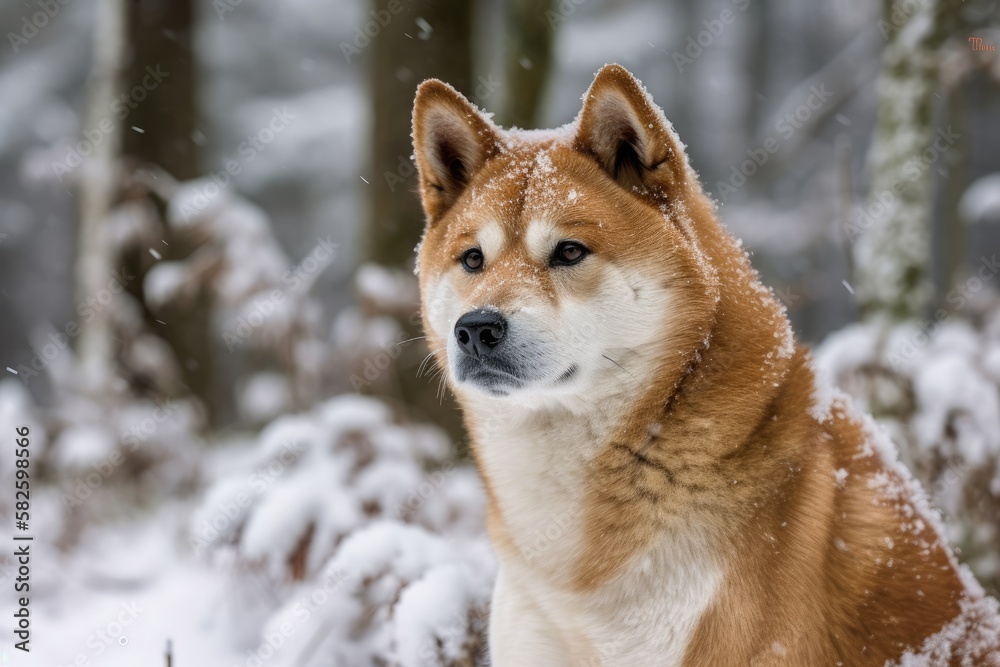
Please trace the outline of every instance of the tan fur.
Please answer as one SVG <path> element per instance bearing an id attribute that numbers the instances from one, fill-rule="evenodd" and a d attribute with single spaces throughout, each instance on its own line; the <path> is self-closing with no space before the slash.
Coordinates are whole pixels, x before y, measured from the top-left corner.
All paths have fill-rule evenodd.
<path id="1" fill-rule="evenodd" d="M 503 438 L 478 437 L 473 448 L 489 495 L 489 531 L 501 561 L 583 601 L 614 592 L 656 544 L 695 534 L 711 542 L 724 578 L 682 651 L 684 665 L 881 665 L 914 650 L 982 596 L 964 585 L 946 545 L 912 498 L 885 489 L 908 488 L 902 474 L 871 449 L 869 432 L 843 399 L 836 402 L 828 420 L 814 416 L 814 377 L 805 351 L 792 345 L 789 323 L 776 299 L 761 287 L 745 253 L 719 223 L 671 128 L 634 78 L 620 66 L 607 66 L 598 74 L 575 125 L 562 135 L 504 133 L 448 86 L 433 80 L 420 85 L 414 111 L 414 142 L 428 224 L 418 257 L 426 330 L 439 364 L 448 366 L 447 326 L 432 310 L 446 284 L 451 299 L 466 309 L 488 304 L 506 312 L 532 304 L 559 312 L 598 297 L 611 274 L 640 276 L 625 279 L 638 303 L 643 289 L 663 293 L 672 305 L 654 342 L 620 352 L 619 366 L 632 377 L 590 404 L 539 400 L 536 411 L 514 408 L 517 419 L 504 417 L 504 402 L 489 403 L 454 385 L 471 433 L 502 433 L 518 420 L 531 422 L 532 433 L 559 435 L 568 418 L 585 423 L 593 441 L 579 443 L 584 477 L 580 480 L 579 535 L 569 560 L 546 564 L 527 561 L 498 498 L 498 482 L 483 449 Z M 594 251 L 580 266 L 557 271 L 529 256 L 526 239 L 530 225 L 541 220 Z M 968 642 L 991 623 L 994 609 L 985 603 L 966 613 L 967 626 L 937 664 L 1000 665 L 1000 654 Z M 481 276 L 464 273 L 457 262 L 486 222 L 498 225 L 506 241 Z M 571 631 L 554 619 L 567 657 L 594 660 L 598 650 L 586 627 Z"/>

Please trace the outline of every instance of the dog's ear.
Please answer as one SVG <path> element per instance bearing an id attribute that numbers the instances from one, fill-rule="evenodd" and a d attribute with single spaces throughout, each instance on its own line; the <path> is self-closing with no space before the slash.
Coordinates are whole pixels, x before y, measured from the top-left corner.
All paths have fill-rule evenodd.
<path id="1" fill-rule="evenodd" d="M 499 134 L 497 128 L 464 97 L 448 84 L 435 79 L 425 81 L 418 87 L 413 112 L 413 138 L 417 169 L 419 174 L 422 204 L 429 221 L 437 219 L 452 206 L 486 160 L 498 151 Z"/>
<path id="2" fill-rule="evenodd" d="M 576 149 L 594 157 L 608 174 L 626 188 L 657 186 L 666 193 L 682 184 L 687 177 L 688 169 L 683 147 L 669 123 L 638 80 L 622 66 L 612 63 L 600 69 L 583 99 L 584 103 L 578 119 L 578 127 L 574 145 Z"/>

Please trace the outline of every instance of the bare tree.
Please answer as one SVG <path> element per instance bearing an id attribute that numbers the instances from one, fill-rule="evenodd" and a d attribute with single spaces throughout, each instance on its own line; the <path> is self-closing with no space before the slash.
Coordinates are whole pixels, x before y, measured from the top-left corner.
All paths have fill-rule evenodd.
<path id="1" fill-rule="evenodd" d="M 150 165 L 183 182 L 199 175 L 198 146 L 194 138 L 196 131 L 196 62 L 192 43 L 195 23 L 195 6 L 193 0 L 129 0 L 127 25 L 130 56 L 126 79 L 129 89 L 156 87 L 147 91 L 148 101 L 136 101 L 130 106 L 123 150 L 129 164 L 140 166 Z M 139 276 L 130 291 L 143 304 L 146 321 L 170 346 L 180 362 L 184 385 L 204 404 L 213 422 L 218 422 L 227 405 L 226 396 L 219 388 L 212 355 L 211 306 L 207 292 L 201 292 L 187 309 L 168 315 L 168 325 L 158 324 L 146 304 L 141 288 L 145 273 L 153 265 L 147 247 L 126 248 L 123 262 Z M 170 232 L 166 225 L 161 224 L 164 244 L 158 249 L 167 260 L 184 259 L 196 249 L 195 244 Z M 146 198 L 162 212 L 162 203 L 143 187 L 126 190 L 125 197 Z"/>
<path id="2" fill-rule="evenodd" d="M 472 41 L 473 4 L 462 0 L 433 0 L 418 4 L 405 3 L 372 40 L 369 79 L 374 108 L 370 139 L 373 178 L 369 185 L 370 218 L 367 227 L 367 258 L 388 268 L 411 267 L 424 225 L 424 219 L 417 194 L 416 170 L 411 158 L 411 110 L 417 84 L 428 78 L 439 78 L 472 96 Z M 427 377 L 417 378 L 417 369 L 426 354 L 425 346 L 402 348 L 394 367 L 398 380 L 386 396 L 419 413 L 420 417 L 444 426 L 457 438 L 462 434 L 457 411 L 451 399 L 437 393 Z M 407 313 L 393 312 L 382 313 L 396 318 L 407 338 L 419 338 L 421 332 L 416 322 L 417 302 L 415 298 Z M 372 0 L 371 9 L 377 15 L 388 7 L 383 0 Z"/>
<path id="3" fill-rule="evenodd" d="M 537 127 L 542 98 L 551 67 L 553 41 L 558 24 L 549 20 L 547 16 L 556 6 L 555 0 L 534 1 L 530 0 L 509 0 L 506 4 L 506 78 L 505 105 L 501 120 L 503 124 L 531 129 Z"/>
<path id="4" fill-rule="evenodd" d="M 100 141 L 96 141 L 89 159 L 81 167 L 79 190 L 80 208 L 80 225 L 76 278 L 79 303 L 101 292 L 114 270 L 114 251 L 108 235 L 108 220 L 118 192 L 121 141 L 122 131 L 119 121 L 107 115 L 120 92 L 125 56 L 125 0 L 102 0 L 98 3 L 94 37 L 95 47 L 93 64 L 87 87 L 84 127 L 106 126 L 108 122 L 118 124 Z M 111 315 L 108 309 L 92 309 L 93 316 L 81 319 L 77 351 L 82 389 L 94 393 L 105 391 L 114 376 Z"/>
<path id="5" fill-rule="evenodd" d="M 448 82 L 467 94 L 471 94 L 473 56 L 471 46 L 472 4 L 463 0 L 434 0 L 414 5 L 406 3 L 402 12 L 394 15 L 372 40 L 372 59 L 369 76 L 374 108 L 371 132 L 371 155 L 374 178 L 369 189 L 370 217 L 368 228 L 368 258 L 380 264 L 396 267 L 410 264 L 414 255 L 413 250 L 423 230 L 423 215 L 415 195 L 416 183 L 415 168 L 411 160 L 410 114 L 416 87 L 423 79 L 435 77 Z M 372 0 L 371 7 L 376 14 L 387 9 L 382 0 Z"/>
<path id="6" fill-rule="evenodd" d="M 196 99 L 195 60 L 192 45 L 195 10 L 193 0 L 129 0 L 128 30 L 130 56 L 126 82 L 131 87 L 150 81 L 150 71 L 158 75 L 154 78 L 156 89 L 150 92 L 151 103 L 136 102 L 129 110 L 128 125 L 139 129 L 125 133 L 124 154 L 157 165 L 178 180 L 192 179 L 199 174 L 197 146 L 193 138 L 196 127 Z"/>

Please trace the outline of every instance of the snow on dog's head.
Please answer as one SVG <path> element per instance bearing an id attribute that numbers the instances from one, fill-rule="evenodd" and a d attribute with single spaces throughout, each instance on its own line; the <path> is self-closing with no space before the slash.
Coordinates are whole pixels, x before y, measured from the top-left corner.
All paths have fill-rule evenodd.
<path id="1" fill-rule="evenodd" d="M 603 67 L 585 96 L 582 110 L 574 122 L 555 131 L 504 131 L 447 84 L 432 79 L 419 86 L 414 107 L 413 133 L 421 196 L 428 222 L 418 256 L 424 323 L 431 347 L 460 397 L 502 397 L 532 405 L 545 405 L 549 399 L 580 407 L 635 385 L 665 357 L 696 348 L 710 326 L 717 288 L 712 270 L 696 248 L 694 228 L 714 211 L 688 164 L 679 139 L 639 82 L 618 65 Z"/>

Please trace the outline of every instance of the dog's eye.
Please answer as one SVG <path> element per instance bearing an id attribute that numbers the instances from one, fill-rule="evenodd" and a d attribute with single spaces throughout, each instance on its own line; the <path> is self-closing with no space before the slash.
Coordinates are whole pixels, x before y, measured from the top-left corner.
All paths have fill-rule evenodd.
<path id="1" fill-rule="evenodd" d="M 590 252 L 585 246 L 578 242 L 572 241 L 562 241 L 556 247 L 550 261 L 553 266 L 570 266 L 578 263 Z"/>
<path id="2" fill-rule="evenodd" d="M 465 270 L 471 272 L 475 272 L 481 269 L 483 264 L 483 253 L 477 248 L 470 248 L 463 253 L 460 260 Z"/>

